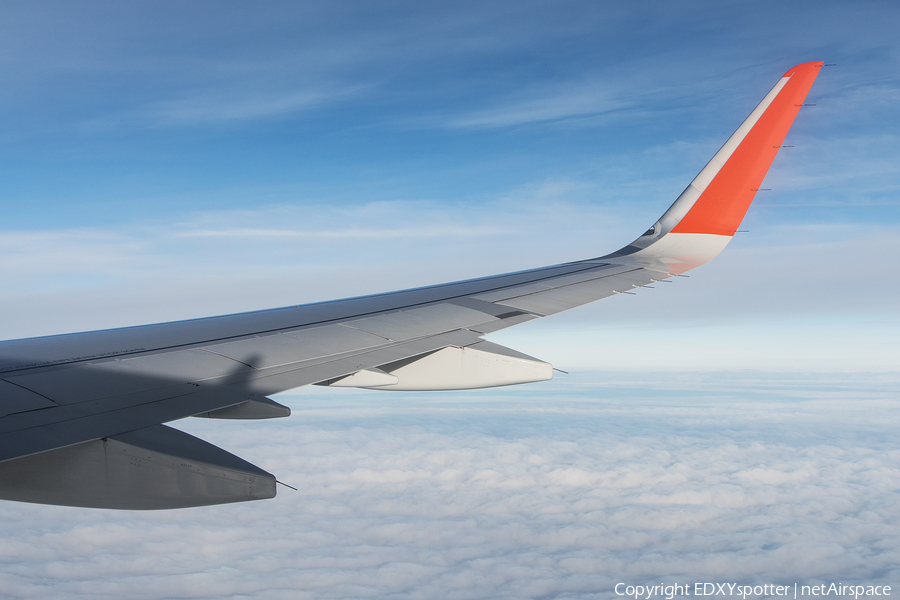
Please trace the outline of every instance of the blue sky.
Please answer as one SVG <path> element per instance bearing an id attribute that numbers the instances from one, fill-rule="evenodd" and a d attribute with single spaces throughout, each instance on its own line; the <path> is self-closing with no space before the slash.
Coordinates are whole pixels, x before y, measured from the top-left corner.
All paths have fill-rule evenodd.
<path id="1" fill-rule="evenodd" d="M 846 578 L 895 580 L 897 456 L 883 427 L 895 423 L 900 330 L 896 257 L 900 255 L 899 6 L 894 2 L 521 2 L 123 3 L 6 2 L 0 9 L 0 199 L 1 339 L 213 315 L 399 289 L 595 256 L 624 246 L 656 220 L 788 67 L 815 59 L 838 65 L 823 70 L 774 165 L 738 236 L 716 260 L 666 288 L 613 298 L 490 337 L 574 373 L 542 387 L 424 397 L 302 391 L 285 399 L 299 415 L 277 425 L 184 423 L 186 428 L 310 489 L 256 505 L 141 515 L 5 504 L 0 547 L 17 548 L 0 555 L 2 587 L 24 597 L 51 589 L 61 598 L 103 593 L 115 598 L 139 580 L 148 597 L 202 596 L 204 576 L 223 571 L 257 597 L 294 597 L 284 590 L 317 589 L 320 596 L 443 597 L 428 578 L 456 587 L 458 597 L 601 596 L 619 571 L 638 577 L 724 576 L 814 580 L 825 572 L 784 558 L 809 551 Z M 267 567 L 251 560 L 274 537 L 281 588 L 266 588 Z M 196 553 L 176 539 L 196 518 L 210 543 Z M 422 513 L 422 504 L 451 501 L 463 497 L 455 516 Z M 689 412 L 709 410 L 730 427 L 715 435 Z M 548 540 L 546 514 L 570 515 L 553 525 L 575 534 Z M 542 412 L 559 405 L 564 414 L 545 432 Z M 344 563 L 381 549 L 385 562 Z M 216 544 L 223 539 L 255 539 L 246 549 Z M 322 516 L 291 526 L 311 505 Z M 716 558 L 725 539 L 747 542 Z M 492 462 L 499 485 L 481 485 Z M 418 522 L 435 545 L 407 531 Z M 677 428 L 670 436 L 657 431 L 660 418 Z M 440 465 L 415 475 L 417 459 Z M 605 496 L 610 480 L 628 493 Z M 640 417 L 627 417 L 637 398 Z"/>
<path id="2" fill-rule="evenodd" d="M 898 11 L 889 3 L 794 3 L 786 7 L 763 3 L 648 3 L 643 11 L 579 2 L 492 4 L 379 3 L 367 5 L 335 2 L 323 7 L 270 2 L 266 8 L 216 3 L 92 4 L 74 11 L 53 3 L 6 8 L 3 25 L 3 180 L 13 208 L 5 219 L 17 228 L 34 228 L 34 222 L 67 226 L 117 225 L 138 219 L 163 220 L 193 212 L 316 202 L 345 205 L 427 199 L 450 203 L 485 203 L 530 185 L 564 182 L 605 187 L 578 199 L 657 213 L 677 193 L 785 69 L 799 61 L 823 58 L 840 64 L 820 79 L 812 93 L 819 106 L 803 115 L 792 135 L 811 142 L 780 159 L 774 173 L 808 193 L 787 198 L 775 193 L 769 202 L 796 209 L 797 203 L 839 204 L 841 209 L 818 206 L 817 220 L 845 222 L 848 206 L 868 205 L 851 220 L 897 218 L 887 188 L 891 182 L 886 151 L 896 146 L 891 134 L 895 49 L 890 42 Z M 845 186 L 865 176 L 870 180 L 848 200 Z M 780 219 L 810 220 L 798 210 L 778 210 Z M 878 155 L 883 157 L 864 172 L 849 167 Z M 854 163 L 835 173 L 833 166 L 852 158 Z M 871 149 L 861 158 L 856 143 Z"/>

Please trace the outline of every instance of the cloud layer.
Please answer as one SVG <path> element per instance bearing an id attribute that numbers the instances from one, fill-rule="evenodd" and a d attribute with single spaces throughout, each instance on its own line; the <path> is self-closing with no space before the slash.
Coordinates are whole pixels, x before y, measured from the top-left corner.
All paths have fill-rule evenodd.
<path id="1" fill-rule="evenodd" d="M 893 437 L 899 413 L 896 376 L 787 376 L 744 373 L 627 376 L 597 372 L 529 388 L 431 396 L 324 390 L 283 397 L 296 411 L 288 421 L 255 424 L 184 421 L 180 426 L 263 466 L 301 491 L 281 489 L 275 501 L 161 513 L 121 513 L 6 503 L 0 506 L 0 586 L 7 597 L 110 598 L 347 598 L 611 598 L 614 583 L 719 581 L 799 583 L 826 581 L 896 583 L 900 529 L 898 452 Z"/>

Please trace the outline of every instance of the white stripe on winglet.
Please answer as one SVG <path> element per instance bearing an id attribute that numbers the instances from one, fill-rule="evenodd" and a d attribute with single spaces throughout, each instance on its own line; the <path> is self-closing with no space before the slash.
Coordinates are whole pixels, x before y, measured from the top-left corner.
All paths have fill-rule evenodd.
<path id="1" fill-rule="evenodd" d="M 730 157 L 787 82 L 791 77 L 782 77 L 779 81 L 764 98 L 695 178 L 690 184 L 702 193 L 725 163 Z"/>

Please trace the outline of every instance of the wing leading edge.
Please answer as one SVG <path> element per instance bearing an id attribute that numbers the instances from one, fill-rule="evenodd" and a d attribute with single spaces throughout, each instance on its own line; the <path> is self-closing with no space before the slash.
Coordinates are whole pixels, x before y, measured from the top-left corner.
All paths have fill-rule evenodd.
<path id="1" fill-rule="evenodd" d="M 678 275 L 713 259 L 734 236 L 823 63 L 801 63 L 785 74 L 660 219 L 647 232 L 619 251 L 597 258 L 507 274 L 359 298 L 163 324 L 0 342 L 0 498 L 53 504 L 113 508 L 174 508 L 273 497 L 275 477 L 212 445 L 161 424 L 190 416 L 217 418 L 269 418 L 289 415 L 290 411 L 266 396 L 304 385 L 349 386 L 388 390 L 470 389 L 545 380 L 553 376 L 550 364 L 481 339 L 487 334 Z"/>

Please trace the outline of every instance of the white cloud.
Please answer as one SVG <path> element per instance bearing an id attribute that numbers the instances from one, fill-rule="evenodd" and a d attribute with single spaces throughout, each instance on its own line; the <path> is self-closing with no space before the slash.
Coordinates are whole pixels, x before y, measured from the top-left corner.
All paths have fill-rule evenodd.
<path id="1" fill-rule="evenodd" d="M 183 422 L 178 425 L 265 467 L 301 491 L 284 490 L 273 501 L 155 513 L 111 512 L 0 503 L 0 586 L 8 597 L 107 598 L 215 597 L 220 598 L 529 598 L 534 597 L 611 598 L 615 582 L 722 580 L 750 582 L 896 582 L 900 518 L 894 499 L 900 487 L 899 455 L 892 440 L 897 422 L 896 376 L 789 376 L 754 373 L 625 375 L 604 371 L 545 385 L 484 392 L 425 395 L 308 389 L 299 395 L 283 397 L 296 411 L 289 420 L 264 423 Z"/>
<path id="2" fill-rule="evenodd" d="M 253 95 L 229 93 L 221 90 L 215 95 L 197 95 L 158 103 L 138 110 L 135 114 L 137 119 L 145 119 L 153 124 L 165 126 L 200 124 L 208 122 L 231 121 L 278 116 L 309 109 L 327 102 L 334 102 L 347 95 L 358 92 L 358 89 L 333 92 L 291 91 L 282 93 L 272 92 L 266 95 Z"/>

